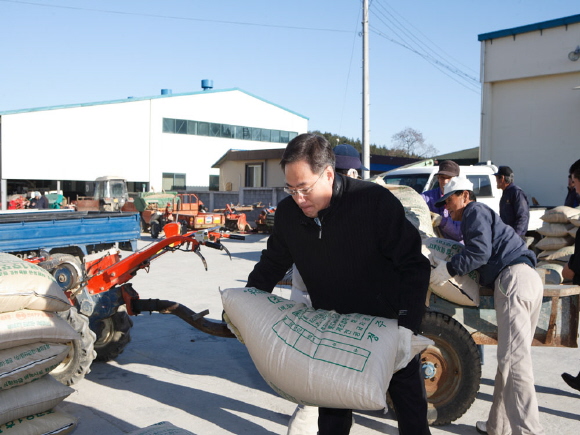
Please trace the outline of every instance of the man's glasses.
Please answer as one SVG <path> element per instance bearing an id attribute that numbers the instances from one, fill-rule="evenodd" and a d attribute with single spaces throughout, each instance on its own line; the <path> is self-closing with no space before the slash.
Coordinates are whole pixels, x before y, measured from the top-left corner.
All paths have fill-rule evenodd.
<path id="1" fill-rule="evenodd" d="M 288 194 L 292 196 L 299 194 L 303 196 L 308 196 L 311 192 L 316 184 L 320 179 L 324 173 L 324 170 L 319 176 L 318 178 L 310 187 L 301 189 L 292 189 L 288 187 L 284 187 L 284 191 Z"/>

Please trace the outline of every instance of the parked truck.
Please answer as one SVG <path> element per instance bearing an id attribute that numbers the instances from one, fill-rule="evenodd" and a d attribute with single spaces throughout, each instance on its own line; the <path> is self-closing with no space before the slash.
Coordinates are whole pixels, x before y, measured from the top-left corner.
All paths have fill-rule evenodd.
<path id="1" fill-rule="evenodd" d="M 377 175 L 373 179 L 380 177 L 388 184 L 405 185 L 413 188 L 418 194 L 439 187 L 438 179 L 435 174 L 439 171 L 433 160 L 428 160 L 419 165 L 412 164 L 405 167 L 399 168 Z M 490 163 L 465 166 L 460 166 L 460 174 L 473 183 L 474 189 L 474 193 L 478 201 L 487 205 L 499 214 L 499 204 L 503 191 L 497 188 L 496 179 L 494 175 L 498 170 L 497 166 Z M 543 222 L 540 218 L 550 206 L 541 206 L 532 204 L 530 208 L 530 218 L 528 226 L 528 231 L 539 238 L 534 232 L 541 227 Z M 531 196 L 527 199 L 532 200 Z"/>
<path id="2" fill-rule="evenodd" d="M 43 253 L 56 254 L 69 254 L 81 260 L 87 255 L 115 247 L 124 250 L 136 251 L 136 243 L 140 236 L 139 227 L 139 215 L 135 213 L 123 213 L 88 211 L 79 212 L 72 210 L 52 210 L 21 210 L 7 211 L 0 213 L 0 252 L 10 253 L 23 258 L 39 256 Z"/>

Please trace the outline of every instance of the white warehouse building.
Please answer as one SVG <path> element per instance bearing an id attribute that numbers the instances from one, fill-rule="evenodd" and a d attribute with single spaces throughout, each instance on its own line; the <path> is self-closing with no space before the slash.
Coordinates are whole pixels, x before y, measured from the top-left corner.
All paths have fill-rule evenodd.
<path id="1" fill-rule="evenodd" d="M 211 90 L 211 81 L 203 80 L 204 91 L 175 94 L 165 89 L 157 96 L 110 101 L 0 112 L 0 171 L 2 208 L 6 207 L 7 197 L 14 193 L 21 193 L 34 187 L 64 190 L 65 196 L 74 194 L 87 195 L 90 182 L 103 175 L 115 175 L 126 179 L 131 191 L 204 189 L 210 187 L 210 179 L 215 180 L 220 172 L 211 166 L 230 149 L 256 150 L 282 148 L 295 136 L 308 131 L 308 118 L 239 89 Z M 263 174 L 256 174 L 256 179 L 263 179 Z"/>
<path id="2" fill-rule="evenodd" d="M 570 165 L 580 157 L 579 125 L 580 107 L 580 14 L 567 17 L 479 35 L 481 43 L 483 91 L 482 98 L 480 160 L 484 161 L 491 160 L 494 164 L 510 166 L 514 170 L 515 181 L 526 193 L 530 201 L 534 196 L 542 206 L 561 206 L 566 196 L 567 176 Z"/>

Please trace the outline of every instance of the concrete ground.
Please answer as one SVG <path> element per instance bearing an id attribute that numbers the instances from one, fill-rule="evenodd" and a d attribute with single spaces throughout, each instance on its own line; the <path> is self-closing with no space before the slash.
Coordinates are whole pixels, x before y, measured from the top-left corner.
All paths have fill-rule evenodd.
<path id="1" fill-rule="evenodd" d="M 76 391 L 56 408 L 78 417 L 79 423 L 74 435 L 120 435 L 164 420 L 198 435 L 249 434 L 255 435 L 284 434 L 295 405 L 277 396 L 257 372 L 244 345 L 233 339 L 219 338 L 202 333 L 175 316 L 154 313 L 133 317 L 132 341 L 114 362 L 93 364 L 91 373 L 75 387 Z M 198 312 L 209 308 L 209 318 L 220 319 L 222 310 L 218 288 L 243 287 L 248 274 L 266 245 L 267 235 L 248 235 L 246 241 L 225 240 L 224 244 L 231 251 L 232 261 L 223 252 L 201 247 L 208 264 L 208 271 L 204 270 L 201 262 L 195 254 L 180 252 L 166 254 L 151 264 L 150 272 L 140 271 L 132 281 L 134 289 L 144 298 L 156 298 L 177 301 Z M 577 435 L 580 431 L 580 394 L 562 382 L 560 374 L 566 371 L 575 375 L 580 369 L 580 349 L 534 347 L 533 352 L 536 387 L 543 426 L 547 434 Z M 430 428 L 432 434 L 477 434 L 474 425 L 477 420 L 485 420 L 491 403 L 496 365 L 495 346 L 485 346 L 485 361 L 480 389 L 475 402 L 465 414 L 450 425 Z M 373 412 L 356 412 L 352 435 L 362 435 L 378 433 L 398 434 L 397 425 L 391 413 Z M 152 242 L 148 235 L 143 235 L 139 248 Z M 286 290 L 276 289 L 277 294 L 287 296 Z"/>

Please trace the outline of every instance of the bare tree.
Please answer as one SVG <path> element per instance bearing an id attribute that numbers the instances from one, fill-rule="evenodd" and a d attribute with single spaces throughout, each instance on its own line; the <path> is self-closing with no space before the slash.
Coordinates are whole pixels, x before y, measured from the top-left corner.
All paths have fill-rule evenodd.
<path id="1" fill-rule="evenodd" d="M 426 143 L 422 133 L 410 127 L 406 127 L 405 129 L 397 133 L 392 136 L 393 149 L 397 155 L 412 157 L 433 157 L 439 152 L 434 146 Z"/>

